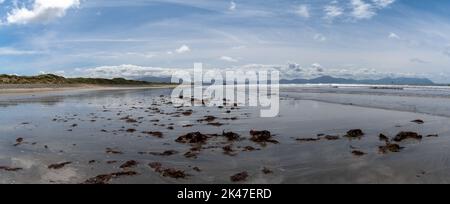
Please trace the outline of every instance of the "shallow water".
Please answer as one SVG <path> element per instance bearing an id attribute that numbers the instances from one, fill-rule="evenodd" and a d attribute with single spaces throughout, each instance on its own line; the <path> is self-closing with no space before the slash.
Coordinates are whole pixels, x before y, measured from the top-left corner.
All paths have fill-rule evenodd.
<path id="1" fill-rule="evenodd" d="M 444 86 L 403 86 L 389 85 L 385 86 L 351 85 L 284 85 L 283 90 L 284 95 L 298 99 L 320 101 L 348 105 L 348 104 L 366 107 L 413 112 L 450 117 L 450 87 Z"/>
<path id="2" fill-rule="evenodd" d="M 161 89 L 101 91 L 2 98 L 0 104 L 0 166 L 24 168 L 19 171 L 0 171 L 0 183 L 80 183 L 98 175 L 129 170 L 136 171 L 139 175 L 113 179 L 108 183 L 230 183 L 230 176 L 246 170 L 249 174 L 248 183 L 449 183 L 450 120 L 446 117 L 410 112 L 357 106 L 371 106 L 367 104 L 344 105 L 341 96 L 325 98 L 307 98 L 311 94 L 292 87 L 282 91 L 281 112 L 278 118 L 258 118 L 258 109 L 242 107 L 238 109 L 211 107 L 189 107 L 177 108 L 168 104 L 170 91 Z M 197 158 L 187 158 L 183 155 L 192 146 L 175 142 L 176 138 L 187 133 L 198 131 L 207 134 L 220 134 L 224 131 L 232 131 L 240 134 L 245 140 L 230 143 L 224 137 L 212 137 L 204 147 L 210 147 L 202 151 Z M 378 140 L 378 134 L 383 133 L 392 137 L 400 131 L 414 131 L 424 135 L 439 134 L 438 138 L 425 138 L 421 141 L 405 141 L 400 144 L 405 148 L 399 153 L 379 154 L 378 146 L 384 144 Z M 314 138 L 317 134 L 344 135 L 349 129 L 361 129 L 367 134 L 359 140 L 342 139 L 334 141 L 298 142 L 296 138 Z M 147 165 L 152 162 L 160 162 L 164 167 L 182 170 L 190 175 L 184 179 L 176 179 L 162 176 Z M 251 129 L 271 131 L 280 144 L 260 145 L 249 140 Z M 223 126 L 217 127 L 196 121 L 207 115 L 215 115 Z M 179 153 L 171 156 L 155 156 L 139 152 L 162 152 L 173 149 Z M 129 159 L 139 161 L 138 167 L 123 169 L 118 167 Z M 164 138 L 158 138 L 141 133 L 145 131 L 161 131 Z M 63 162 L 73 162 L 60 169 L 48 169 L 49 165 Z M 224 154 L 222 147 L 233 144 L 234 156 Z M 371 100 L 372 94 L 350 93 L 359 99 Z M 244 146 L 252 146 L 261 150 L 248 152 L 242 151 Z M 365 152 L 365 156 L 354 156 L 351 152 L 355 149 Z M 106 154 L 107 147 L 124 153 L 122 154 Z M 137 123 L 129 123 L 120 119 L 128 116 L 135 119 Z M 419 118 L 427 122 L 421 125 L 409 122 Z M 177 113 L 193 109 L 193 115 L 187 116 Z M 405 97 L 397 95 L 409 103 L 415 103 L 409 96 Z M 273 174 L 263 174 L 262 168 L 272 169 Z M 23 138 L 23 142 L 16 146 L 17 138 Z M 331 94 L 322 88 L 316 90 Z M 194 167 L 200 168 L 202 172 L 194 171 Z M 226 120 L 234 116 L 238 120 Z M 134 128 L 136 132 L 126 132 Z M 110 160 L 118 163 L 108 164 Z"/>

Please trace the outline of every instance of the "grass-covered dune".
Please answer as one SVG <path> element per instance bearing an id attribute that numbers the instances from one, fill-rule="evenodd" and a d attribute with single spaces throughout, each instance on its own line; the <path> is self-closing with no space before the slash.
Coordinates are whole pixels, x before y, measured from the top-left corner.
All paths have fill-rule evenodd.
<path id="1" fill-rule="evenodd" d="M 55 84 L 62 85 L 83 84 L 92 85 L 149 85 L 164 84 L 162 83 L 155 83 L 143 81 L 129 80 L 122 78 L 107 79 L 99 78 L 67 78 L 59 76 L 52 74 L 44 74 L 46 75 L 30 76 L 3 75 L 0 75 L 0 84 L 47 84 L 51 85 Z"/>

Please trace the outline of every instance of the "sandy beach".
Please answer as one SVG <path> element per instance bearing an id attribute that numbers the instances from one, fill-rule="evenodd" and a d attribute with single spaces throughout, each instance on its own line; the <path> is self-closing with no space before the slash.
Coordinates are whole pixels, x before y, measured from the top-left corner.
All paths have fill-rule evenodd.
<path id="1" fill-rule="evenodd" d="M 386 107 L 376 107 L 384 104 L 368 104 L 362 100 L 376 97 L 381 91 L 374 93 L 363 87 L 354 89 L 321 87 L 313 89 L 302 87 L 283 87 L 281 93 L 281 112 L 277 118 L 260 118 L 258 107 L 234 107 L 230 101 L 225 107 L 174 107 L 170 102 L 171 89 L 102 89 L 71 93 L 45 94 L 30 98 L 25 95 L 9 98 L 0 96 L 0 149 L 0 183 L 213 183 L 397 183 L 448 183 L 450 165 L 447 154 L 450 143 L 450 119 L 442 114 L 432 114 L 426 107 L 426 100 L 446 100 L 445 97 L 423 97 L 416 111 L 396 110 L 396 106 Z M 405 96 L 405 90 L 397 90 L 397 93 L 389 93 L 393 102 L 418 103 L 413 96 Z M 341 93 L 353 96 L 342 98 Z M 351 101 L 342 102 L 344 98 Z"/>
<path id="2" fill-rule="evenodd" d="M 63 85 L 55 84 L 0 84 L 0 95 L 22 95 L 40 93 L 50 93 L 61 92 L 65 93 L 73 91 L 92 91 L 109 90 L 138 89 L 161 88 L 173 88 L 177 85 L 114 85 L 99 85 L 77 84 L 61 84 Z"/>

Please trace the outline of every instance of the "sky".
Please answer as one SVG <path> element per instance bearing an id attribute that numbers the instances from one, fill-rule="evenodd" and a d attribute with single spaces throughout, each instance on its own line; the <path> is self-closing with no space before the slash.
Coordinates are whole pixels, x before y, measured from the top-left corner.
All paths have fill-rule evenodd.
<path id="1" fill-rule="evenodd" d="M 133 78 L 168 75 L 172 70 L 191 69 L 196 62 L 204 63 L 207 68 L 225 70 L 244 70 L 274 67 L 280 70 L 283 78 L 312 78 L 324 75 L 358 79 L 392 77 L 426 77 L 438 82 L 450 83 L 450 0 L 294 0 L 64 0 L 0 0 L 0 73 L 23 75 L 33 75 L 43 73 L 53 73 L 65 76 L 112 77 Z"/>

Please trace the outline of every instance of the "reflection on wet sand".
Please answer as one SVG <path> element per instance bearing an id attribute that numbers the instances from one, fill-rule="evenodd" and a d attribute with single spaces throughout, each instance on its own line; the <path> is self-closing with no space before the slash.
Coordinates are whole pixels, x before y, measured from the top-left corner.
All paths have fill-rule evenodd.
<path id="1" fill-rule="evenodd" d="M 174 107 L 169 98 L 171 90 L 152 90 L 122 90 L 89 92 L 78 94 L 6 99 L 1 99 L 0 123 L 0 183 L 83 183 L 92 184 L 115 183 L 334 183 L 411 183 L 450 182 L 441 178 L 450 178 L 446 170 L 449 166 L 447 152 L 450 119 L 443 117 L 304 100 L 293 99 L 288 95 L 282 99 L 280 116 L 275 118 L 260 118 L 258 108 L 238 107 L 233 103 L 226 101 L 224 107 Z"/>

